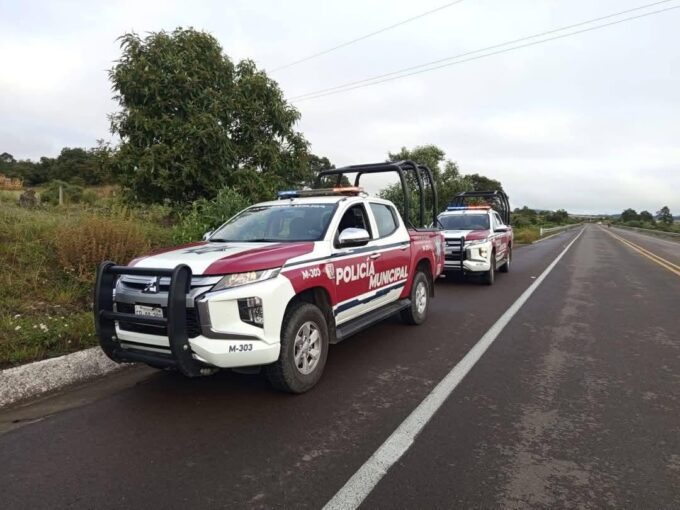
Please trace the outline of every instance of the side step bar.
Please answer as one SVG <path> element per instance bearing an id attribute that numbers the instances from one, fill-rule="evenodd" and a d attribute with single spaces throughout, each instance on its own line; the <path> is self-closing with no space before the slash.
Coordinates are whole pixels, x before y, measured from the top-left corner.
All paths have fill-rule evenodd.
<path id="1" fill-rule="evenodd" d="M 411 300 L 407 298 L 391 303 L 350 321 L 337 327 L 336 332 L 336 340 L 331 343 L 337 343 L 377 323 L 382 321 L 395 314 L 411 306 Z"/>

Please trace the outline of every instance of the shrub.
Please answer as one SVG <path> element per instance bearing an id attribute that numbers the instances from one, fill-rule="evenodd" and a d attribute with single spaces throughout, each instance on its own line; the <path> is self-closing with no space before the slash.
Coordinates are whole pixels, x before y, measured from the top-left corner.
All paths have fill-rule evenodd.
<path id="1" fill-rule="evenodd" d="M 41 192 L 40 196 L 41 202 L 55 205 L 59 205 L 59 188 L 62 187 L 63 191 L 64 203 L 79 203 L 83 200 L 84 190 L 82 187 L 65 182 L 63 181 L 55 180 L 50 182 L 46 188 Z"/>
<path id="2" fill-rule="evenodd" d="M 538 228 L 519 228 L 514 230 L 514 240 L 516 244 L 530 244 L 539 239 L 540 233 Z"/>
<path id="3" fill-rule="evenodd" d="M 180 215 L 180 221 L 173 233 L 173 240 L 178 243 L 183 243 L 200 240 L 203 234 L 216 228 L 248 205 L 246 199 L 232 188 L 224 187 L 213 200 L 200 199 L 194 202 L 191 209 L 186 213 Z"/>
<path id="4" fill-rule="evenodd" d="M 104 260 L 112 260 L 122 264 L 126 263 L 132 258 L 149 250 L 150 244 L 139 224 L 131 221 L 106 218 L 93 216 L 85 219 L 78 223 L 63 225 L 57 229 L 54 241 L 58 260 L 64 270 L 72 274 L 80 281 L 92 281 L 95 268 Z"/>

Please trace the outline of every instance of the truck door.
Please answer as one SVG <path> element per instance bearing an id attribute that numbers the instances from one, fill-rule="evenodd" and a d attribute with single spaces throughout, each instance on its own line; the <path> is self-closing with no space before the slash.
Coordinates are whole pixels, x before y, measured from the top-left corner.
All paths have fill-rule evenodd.
<path id="1" fill-rule="evenodd" d="M 376 291 L 375 305 L 381 306 L 397 300 L 402 293 L 409 275 L 411 260 L 411 240 L 407 229 L 401 224 L 398 213 L 392 205 L 376 202 L 369 202 L 369 208 L 374 224 L 374 232 L 376 252 L 374 252 L 375 275 L 370 283 L 370 290 Z"/>
<path id="2" fill-rule="evenodd" d="M 493 237 L 493 241 L 496 252 L 496 261 L 498 262 L 505 259 L 508 246 L 508 242 L 509 232 L 497 232 L 497 228 L 505 226 L 498 213 L 494 211 L 492 214 L 492 227 L 494 232 Z"/>
<path id="3" fill-rule="evenodd" d="M 353 319 L 386 303 L 395 293 L 383 288 L 390 277 L 395 277 L 396 273 L 385 276 L 383 273 L 387 264 L 397 265 L 397 261 L 392 259 L 391 254 L 386 254 L 386 240 L 379 237 L 375 223 L 363 203 L 350 205 L 342 215 L 333 237 L 333 250 L 332 257 L 335 276 L 336 296 L 337 300 L 334 309 L 337 324 Z M 361 228 L 367 230 L 370 236 L 369 242 L 362 246 L 352 247 L 339 247 L 338 240 L 340 233 L 347 228 Z M 404 244 L 408 255 L 408 239 Z"/>

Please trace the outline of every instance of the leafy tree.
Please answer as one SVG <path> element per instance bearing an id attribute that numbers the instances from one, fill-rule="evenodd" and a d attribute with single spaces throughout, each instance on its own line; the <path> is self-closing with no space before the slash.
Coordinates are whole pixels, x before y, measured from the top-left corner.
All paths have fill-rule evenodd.
<path id="1" fill-rule="evenodd" d="M 497 180 L 493 179 L 477 174 L 465 176 L 469 180 L 473 191 L 486 191 L 503 190 L 501 183 Z"/>
<path id="2" fill-rule="evenodd" d="M 633 209 L 630 208 L 625 210 L 621 213 L 620 220 L 623 222 L 634 221 L 639 220 L 639 216 L 637 212 Z"/>
<path id="3" fill-rule="evenodd" d="M 655 220 L 653 216 L 649 211 L 644 210 L 639 213 L 639 220 L 644 223 L 648 223 L 653 224 L 655 223 Z"/>
<path id="4" fill-rule="evenodd" d="M 656 213 L 658 221 L 666 225 L 672 225 L 674 220 L 672 215 L 668 206 L 664 206 Z"/>
<path id="5" fill-rule="evenodd" d="M 558 210 L 553 212 L 548 212 L 545 216 L 545 220 L 550 223 L 559 224 L 564 224 L 568 223 L 569 217 L 568 212 L 562 208 Z"/>
<path id="6" fill-rule="evenodd" d="M 191 29 L 179 28 L 170 33 L 161 31 L 142 38 L 133 32 L 120 37 L 122 56 L 109 73 L 120 111 L 110 116 L 112 131 L 120 136 L 121 142 L 115 163 L 122 182 L 137 200 L 147 203 L 167 201 L 175 205 L 187 204 L 199 198 L 213 198 L 224 186 L 230 186 L 251 200 L 271 197 L 272 190 L 282 186 L 298 185 L 310 177 L 307 162 L 308 142 L 293 128 L 299 117 L 299 112 L 286 102 L 278 85 L 248 59 L 235 64 L 223 52 L 217 40 L 209 34 Z"/>

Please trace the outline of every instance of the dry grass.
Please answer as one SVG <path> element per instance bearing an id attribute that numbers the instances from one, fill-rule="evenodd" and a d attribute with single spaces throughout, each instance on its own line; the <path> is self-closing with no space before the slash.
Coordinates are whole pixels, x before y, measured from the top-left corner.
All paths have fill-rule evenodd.
<path id="1" fill-rule="evenodd" d="M 80 281 L 92 281 L 95 268 L 104 260 L 112 260 L 122 263 L 126 263 L 135 256 L 149 251 L 151 243 L 138 223 L 131 221 L 92 216 L 77 223 L 60 226 L 56 231 L 55 245 L 57 258 L 62 268 L 73 275 Z"/>

